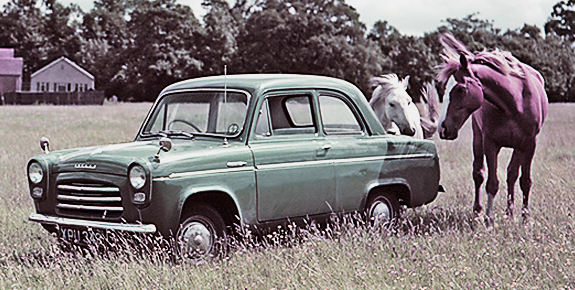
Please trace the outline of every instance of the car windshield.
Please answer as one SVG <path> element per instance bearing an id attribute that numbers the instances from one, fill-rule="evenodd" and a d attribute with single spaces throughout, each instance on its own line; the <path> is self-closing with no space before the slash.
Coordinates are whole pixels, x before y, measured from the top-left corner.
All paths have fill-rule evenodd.
<path id="1" fill-rule="evenodd" d="M 164 97 L 156 107 L 147 122 L 142 133 L 142 137 L 168 135 L 186 136 L 197 135 L 222 136 L 233 137 L 239 135 L 243 128 L 247 107 L 248 97 L 246 93 L 233 91 L 229 91 L 225 93 L 222 91 L 195 91 L 191 92 L 184 92 L 172 94 Z"/>

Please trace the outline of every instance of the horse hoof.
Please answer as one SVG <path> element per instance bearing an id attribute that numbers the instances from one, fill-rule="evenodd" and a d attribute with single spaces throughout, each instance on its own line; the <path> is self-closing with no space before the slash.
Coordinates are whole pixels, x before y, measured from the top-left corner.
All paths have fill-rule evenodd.
<path id="1" fill-rule="evenodd" d="M 482 211 L 482 207 L 480 206 L 474 206 L 473 209 L 473 211 L 476 216 L 476 217 L 480 215 Z"/>
<path id="2" fill-rule="evenodd" d="M 530 214 L 529 210 L 524 210 L 526 209 L 522 210 L 522 220 L 523 224 L 525 224 L 529 221 L 530 215 Z"/>
<path id="3" fill-rule="evenodd" d="M 492 227 L 494 223 L 494 219 L 491 217 L 487 216 L 486 215 L 484 220 L 486 228 L 490 228 Z"/>
<path id="4" fill-rule="evenodd" d="M 514 219 L 514 215 L 513 211 L 508 209 L 508 210 L 505 211 L 505 215 L 506 215 L 508 219 L 512 220 Z"/>

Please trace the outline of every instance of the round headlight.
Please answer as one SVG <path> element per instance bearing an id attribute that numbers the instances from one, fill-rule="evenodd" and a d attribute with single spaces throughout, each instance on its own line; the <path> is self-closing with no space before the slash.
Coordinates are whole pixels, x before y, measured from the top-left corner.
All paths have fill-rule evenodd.
<path id="1" fill-rule="evenodd" d="M 145 185 L 146 181 L 146 173 L 143 167 L 139 165 L 135 165 L 130 169 L 129 174 L 129 179 L 132 186 L 133 187 L 138 190 L 142 188 Z"/>
<path id="2" fill-rule="evenodd" d="M 28 173 L 30 181 L 35 184 L 37 184 L 41 182 L 43 178 L 44 173 L 42 167 L 39 163 L 35 162 L 34 162 L 32 163 L 31 163 L 28 169 Z"/>

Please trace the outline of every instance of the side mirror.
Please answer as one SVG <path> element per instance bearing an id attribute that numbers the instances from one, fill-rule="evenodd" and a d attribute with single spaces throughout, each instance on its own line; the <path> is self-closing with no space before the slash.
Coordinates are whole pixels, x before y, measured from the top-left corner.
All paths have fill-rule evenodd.
<path id="1" fill-rule="evenodd" d="M 49 139 L 46 137 L 42 137 L 40 141 L 40 146 L 42 149 L 46 154 L 49 153 L 49 147 L 50 147 L 49 143 Z"/>
<path id="2" fill-rule="evenodd" d="M 156 161 L 160 162 L 159 161 L 159 155 L 161 151 L 165 152 L 169 152 L 170 151 L 172 147 L 172 143 L 170 139 L 166 137 L 162 137 L 159 141 L 159 144 L 160 148 L 155 156 Z"/>
<path id="3" fill-rule="evenodd" d="M 170 151 L 172 147 L 172 143 L 170 139 L 166 137 L 164 137 L 159 140 L 160 149 L 165 152 L 169 152 Z"/>

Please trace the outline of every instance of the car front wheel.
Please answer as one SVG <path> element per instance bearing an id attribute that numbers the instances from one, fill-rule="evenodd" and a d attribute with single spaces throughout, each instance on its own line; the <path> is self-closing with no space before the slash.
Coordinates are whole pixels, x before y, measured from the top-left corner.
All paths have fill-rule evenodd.
<path id="1" fill-rule="evenodd" d="M 200 263 L 217 257 L 224 253 L 226 236 L 224 220 L 218 212 L 210 206 L 206 205 L 195 207 L 191 210 L 183 217 L 178 230 L 176 244 L 179 257 L 185 262 Z"/>

